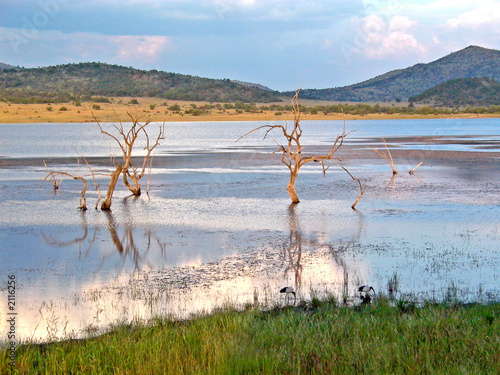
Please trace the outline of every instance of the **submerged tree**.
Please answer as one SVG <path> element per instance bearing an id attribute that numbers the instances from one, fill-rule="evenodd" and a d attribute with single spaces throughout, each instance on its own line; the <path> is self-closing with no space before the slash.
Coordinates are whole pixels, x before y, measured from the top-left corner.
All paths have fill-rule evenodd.
<path id="1" fill-rule="evenodd" d="M 304 147 L 301 143 L 302 129 L 300 125 L 301 115 L 298 100 L 300 89 L 298 89 L 291 101 L 294 118 L 294 123 L 291 130 L 288 129 L 287 124 L 283 125 L 264 125 L 254 129 L 240 137 L 238 140 L 260 129 L 267 129 L 264 136 L 264 140 L 273 129 L 280 129 L 286 140 L 286 144 L 281 144 L 275 141 L 280 148 L 275 152 L 282 152 L 281 162 L 286 165 L 290 172 L 290 178 L 287 187 L 287 191 L 293 203 L 300 203 L 295 187 L 295 184 L 300 168 L 306 164 L 312 162 L 321 163 L 324 175 L 329 167 L 325 167 L 325 161 L 332 162 L 338 165 L 342 161 L 335 156 L 337 152 L 342 146 L 345 138 L 349 133 L 345 133 L 345 123 L 342 133 L 337 136 L 332 146 L 326 154 L 319 154 L 304 156 L 303 151 Z M 361 198 L 364 192 L 364 189 L 358 179 L 352 176 L 345 167 L 341 166 L 352 178 L 358 181 L 361 192 L 357 200 L 352 207 L 354 208 Z"/>
<path id="2" fill-rule="evenodd" d="M 384 143 L 385 148 L 385 152 L 380 151 L 376 149 L 372 150 L 388 161 L 392 169 L 393 175 L 397 175 L 398 174 L 398 170 L 396 168 L 394 160 L 385 140 L 386 139 L 382 139 L 382 140 Z"/>
<path id="3" fill-rule="evenodd" d="M 110 210 L 113 196 L 120 175 L 122 175 L 125 186 L 136 196 L 140 196 L 141 192 L 139 181 L 145 174 L 147 168 L 152 169 L 152 152 L 160 143 L 164 138 L 164 124 L 158 124 L 158 130 L 153 137 L 147 128 L 151 123 L 150 119 L 142 123 L 139 115 L 135 117 L 129 113 L 126 114 L 132 119 L 131 124 L 128 128 L 120 120 L 119 125 L 112 124 L 117 133 L 117 135 L 105 130 L 94 115 L 94 118 L 102 133 L 116 141 L 122 152 L 123 160 L 123 164 L 116 164 L 114 172 L 106 171 L 107 172 L 99 171 L 97 175 L 110 177 L 110 181 L 107 189 L 106 195 L 101 205 L 101 210 Z M 87 182 L 85 178 L 91 176 L 98 191 L 98 200 L 96 204 L 96 210 L 100 201 L 100 190 L 96 180 L 96 174 L 88 163 L 86 159 L 83 158 L 89 169 L 90 174 L 84 176 L 71 174 L 63 171 L 50 171 L 46 164 L 47 174 L 43 182 L 51 182 L 56 190 L 64 177 L 70 177 L 76 180 L 82 181 L 83 185 L 79 209 L 83 210 L 87 210 L 85 194 L 87 190 Z M 140 138 L 144 145 L 143 149 L 145 153 L 141 162 L 136 168 L 133 163 L 133 152 L 137 142 Z"/>
<path id="4" fill-rule="evenodd" d="M 83 158 L 90 172 L 90 175 L 83 175 L 83 176 L 79 173 L 76 175 L 67 172 L 61 171 L 50 171 L 44 159 L 43 162 L 47 171 L 47 174 L 43 180 L 42 183 L 48 182 L 52 183 L 55 191 L 59 188 L 61 184 L 65 177 L 69 177 L 75 180 L 79 180 L 83 183 L 83 187 L 81 192 L 80 205 L 78 209 L 85 211 L 87 210 L 86 199 L 86 194 L 88 186 L 86 178 L 87 177 L 91 176 L 93 180 L 100 199 L 100 193 L 99 186 L 96 181 L 94 172 L 89 164 L 85 158 Z M 78 165 L 81 164 L 78 158 Z M 95 207 L 97 208 L 98 201 Z"/>
<path id="5" fill-rule="evenodd" d="M 112 176 L 112 179 L 108 189 L 108 193 L 106 198 L 111 197 L 119 175 L 122 174 L 124 183 L 129 190 L 135 195 L 141 195 L 141 190 L 139 181 L 145 174 L 149 160 L 150 160 L 152 151 L 157 147 L 164 138 L 164 124 L 158 124 L 158 130 L 155 137 L 150 137 L 149 129 L 145 129 L 152 123 L 149 117 L 145 122 L 141 123 L 141 117 L 127 113 L 131 120 L 131 124 L 130 128 L 126 129 L 120 120 L 119 125 L 112 124 L 116 134 L 104 130 L 100 123 L 94 115 L 94 119 L 101 131 L 101 133 L 106 135 L 113 139 L 118 145 L 122 153 L 123 161 L 123 165 L 118 164 L 116 169 Z M 139 166 L 134 166 L 132 160 L 132 154 L 135 144 L 142 135 L 146 144 L 143 148 L 146 152 Z M 132 183 L 128 180 L 131 179 Z"/>

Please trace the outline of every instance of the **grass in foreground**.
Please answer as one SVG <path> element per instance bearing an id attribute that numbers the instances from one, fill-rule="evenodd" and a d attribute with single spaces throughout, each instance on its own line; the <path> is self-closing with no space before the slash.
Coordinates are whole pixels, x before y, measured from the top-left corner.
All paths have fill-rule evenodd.
<path id="1" fill-rule="evenodd" d="M 334 303 L 323 303 L 313 309 L 301 309 L 289 308 L 265 312 L 252 310 L 242 312 L 227 310 L 188 321 L 158 320 L 147 326 L 120 326 L 112 332 L 96 338 L 38 345 L 25 345 L 18 348 L 14 373 L 23 374 L 271 374 L 279 373 L 296 374 L 500 374 L 500 304 L 448 306 L 444 304 L 428 304 L 418 309 L 415 305 L 400 302 L 393 306 L 382 298 L 369 306 L 359 308 L 336 307 Z M 0 356 L 0 373 L 4 374 L 9 372 L 7 354 L 4 349 Z"/>

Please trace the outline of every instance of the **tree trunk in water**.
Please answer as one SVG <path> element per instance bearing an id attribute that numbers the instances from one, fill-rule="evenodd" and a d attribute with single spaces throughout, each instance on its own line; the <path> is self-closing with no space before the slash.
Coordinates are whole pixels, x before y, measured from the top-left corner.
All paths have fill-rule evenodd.
<path id="1" fill-rule="evenodd" d="M 105 199 L 102 204 L 101 207 L 102 210 L 110 210 L 112 201 L 112 197 L 118 179 L 121 173 L 122 169 L 121 163 L 120 165 L 119 163 L 116 169 L 113 173 L 111 177 L 110 184 L 109 184 Z"/>
<path id="2" fill-rule="evenodd" d="M 127 171 L 123 171 L 123 177 L 124 183 L 127 187 L 132 193 L 132 194 L 136 196 L 140 196 L 141 194 L 141 189 L 139 183 L 138 178 L 135 177 L 131 175 L 129 176 L 132 178 L 134 185 L 134 186 L 131 185 L 128 180 L 127 175 Z"/>
<path id="3" fill-rule="evenodd" d="M 299 203 L 300 201 L 296 192 L 295 187 L 295 182 L 297 175 L 298 174 L 291 173 L 290 180 L 287 187 L 287 190 L 292 201 L 292 203 Z"/>
<path id="4" fill-rule="evenodd" d="M 78 176 L 79 177 L 73 177 L 74 179 L 78 179 L 82 181 L 84 185 L 84 187 L 81 192 L 80 205 L 78 208 L 83 211 L 87 210 L 85 194 L 87 189 L 87 184 L 86 180 L 82 177 Z"/>

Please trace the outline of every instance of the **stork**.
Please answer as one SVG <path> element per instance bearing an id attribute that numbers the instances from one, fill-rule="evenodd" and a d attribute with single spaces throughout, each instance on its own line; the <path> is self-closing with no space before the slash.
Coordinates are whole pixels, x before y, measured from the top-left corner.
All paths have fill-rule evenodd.
<path id="1" fill-rule="evenodd" d="M 288 286 L 281 289 L 280 292 L 281 293 L 285 294 L 285 300 L 286 302 L 290 295 L 293 295 L 294 297 L 294 305 L 296 301 L 296 294 L 293 287 Z"/>
<path id="2" fill-rule="evenodd" d="M 360 294 L 360 298 L 362 302 L 362 304 L 369 304 L 371 301 L 371 297 L 372 293 L 371 292 L 375 293 L 375 291 L 373 287 L 368 285 L 363 285 L 359 287 L 358 290 Z"/>

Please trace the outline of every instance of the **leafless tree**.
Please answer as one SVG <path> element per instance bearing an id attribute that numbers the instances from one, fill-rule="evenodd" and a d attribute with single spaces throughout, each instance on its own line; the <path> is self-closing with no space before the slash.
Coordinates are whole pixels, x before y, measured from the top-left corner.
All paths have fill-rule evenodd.
<path id="1" fill-rule="evenodd" d="M 76 176 L 66 172 L 56 171 L 48 171 L 48 173 L 44 179 L 42 184 L 47 181 L 53 183 L 55 189 L 58 189 L 60 184 L 62 180 L 58 180 L 58 177 L 65 176 L 69 177 L 73 179 L 82 181 L 83 187 L 81 193 L 80 204 L 81 205 L 77 208 L 83 211 L 87 210 L 86 199 L 85 195 L 87 190 L 87 183 L 85 179 L 81 176 Z"/>
<path id="2" fill-rule="evenodd" d="M 88 184 L 86 178 L 91 176 L 97 191 L 98 191 L 98 199 L 95 207 L 96 209 L 100 200 L 100 193 L 99 186 L 96 179 L 96 173 L 92 168 L 85 158 L 83 156 L 83 160 L 84 160 L 90 173 L 82 176 L 79 171 L 77 175 L 62 171 L 51 171 L 44 160 L 44 164 L 47 171 L 47 174 L 43 180 L 42 184 L 46 182 L 51 182 L 55 189 L 59 189 L 60 185 L 64 179 L 64 177 L 69 177 L 75 180 L 79 180 L 83 183 L 83 187 L 81 192 L 80 205 L 78 208 L 83 211 L 87 210 L 86 199 L 86 193 L 88 188 Z M 100 171 L 97 174 L 103 176 L 109 175 Z M 80 165 L 80 161 L 78 158 L 78 165 Z"/>
<path id="3" fill-rule="evenodd" d="M 281 160 L 288 168 L 290 172 L 290 178 L 287 187 L 287 191 L 293 203 L 299 203 L 300 201 L 295 189 L 295 184 L 300 168 L 306 164 L 312 162 L 321 163 L 324 175 L 329 167 L 325 167 L 325 162 L 332 162 L 340 166 L 341 160 L 335 156 L 338 150 L 342 147 L 345 137 L 351 133 L 346 133 L 344 123 L 344 128 L 341 134 L 337 136 L 328 153 L 320 155 L 303 155 L 304 146 L 301 143 L 302 129 L 300 125 L 301 115 L 298 100 L 300 89 L 298 89 L 291 101 L 294 117 L 293 129 L 289 130 L 287 124 L 283 125 L 264 125 L 254 129 L 240 137 L 238 140 L 260 129 L 266 129 L 264 140 L 272 130 L 277 129 L 281 130 L 286 141 L 285 145 L 279 143 L 275 140 L 279 148 L 276 152 L 281 152 L 282 156 Z M 363 193 L 364 190 L 360 182 L 360 187 Z M 346 171 L 346 167 L 341 167 Z M 359 198 L 361 200 L 362 193 Z"/>
<path id="4" fill-rule="evenodd" d="M 131 120 L 131 124 L 128 128 L 121 122 L 117 125 L 112 125 L 115 132 L 105 130 L 94 114 L 94 118 L 102 133 L 108 136 L 116 142 L 122 152 L 123 164 L 117 164 L 113 172 L 98 172 L 97 174 L 101 176 L 111 176 L 105 197 L 101 205 L 102 210 L 111 210 L 112 199 L 118 179 L 122 174 L 124 183 L 127 187 L 135 196 L 139 196 L 141 192 L 139 181 L 145 174 L 149 163 L 149 169 L 152 169 L 152 152 L 160 143 L 164 138 L 164 124 L 158 124 L 158 130 L 153 138 L 147 128 L 151 123 L 151 119 L 141 122 L 141 117 L 127 113 Z M 96 204 L 96 209 L 101 199 L 100 192 L 95 173 L 85 158 L 84 159 L 91 174 L 85 176 L 75 175 L 62 171 L 50 171 L 45 163 L 47 174 L 43 181 L 47 181 L 52 183 L 55 189 L 57 189 L 65 177 L 81 180 L 84 185 L 84 187 L 81 193 L 80 209 L 87 210 L 85 194 L 87 190 L 87 182 L 85 178 L 91 176 L 98 191 L 98 200 Z M 134 147 L 140 137 L 144 145 L 145 154 L 142 161 L 138 167 L 134 166 L 132 162 Z"/>
<path id="5" fill-rule="evenodd" d="M 122 167 L 121 164 L 118 164 L 115 170 L 111 175 L 110 181 L 108 187 L 105 198 L 101 205 L 101 209 L 104 210 L 111 210 L 112 198 L 116 185 L 117 181 L 122 171 Z"/>
<path id="6" fill-rule="evenodd" d="M 135 195 L 141 195 L 141 190 L 139 181 L 145 174 L 152 151 L 157 147 L 164 138 L 164 124 L 158 124 L 158 130 L 156 136 L 152 138 L 147 128 L 151 123 L 151 117 L 141 123 L 141 117 L 137 115 L 135 116 L 130 113 L 127 113 L 131 121 L 131 125 L 127 128 L 120 120 L 118 125 L 112 124 L 114 131 L 106 131 L 98 120 L 95 115 L 93 116 L 102 133 L 106 135 L 115 141 L 119 147 L 122 153 L 123 165 L 118 165 L 115 171 L 112 175 L 112 184 L 109 185 L 107 198 L 111 199 L 119 174 L 122 174 L 124 183 L 129 190 Z M 144 137 L 145 145 L 143 149 L 147 152 L 139 166 L 134 166 L 132 160 L 133 153 L 136 142 L 140 137 Z M 105 200 L 102 208 L 105 210 L 109 203 Z"/>
<path id="7" fill-rule="evenodd" d="M 398 174 L 398 172 L 395 166 L 394 160 L 385 140 L 386 139 L 382 139 L 383 143 L 384 141 L 385 148 L 385 152 L 382 152 L 376 149 L 374 149 L 374 151 L 388 161 L 392 169 L 394 175 Z"/>
<path id="8" fill-rule="evenodd" d="M 409 171 L 409 174 L 414 175 L 414 173 L 418 167 L 419 168 L 423 163 L 424 162 L 420 162 L 417 166 Z"/>

